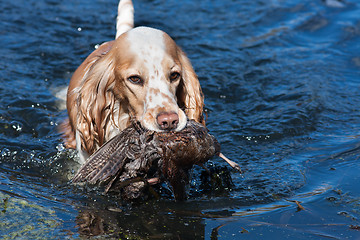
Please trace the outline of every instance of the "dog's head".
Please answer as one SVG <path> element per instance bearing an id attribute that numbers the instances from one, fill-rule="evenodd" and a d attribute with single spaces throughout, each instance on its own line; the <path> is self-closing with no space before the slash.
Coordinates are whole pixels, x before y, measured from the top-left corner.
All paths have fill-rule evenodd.
<path id="1" fill-rule="evenodd" d="M 109 51 L 91 64 L 84 76 L 81 85 L 77 88 L 78 96 L 77 104 L 80 111 L 78 115 L 78 127 L 92 124 L 93 128 L 81 132 L 82 135 L 91 134 L 92 129 L 96 131 L 101 140 L 104 136 L 106 121 L 113 121 L 122 130 L 125 126 L 121 122 L 122 114 L 130 116 L 134 120 L 139 121 L 144 128 L 155 131 L 165 131 L 169 130 L 180 131 L 185 127 L 188 118 L 203 123 L 203 97 L 200 85 L 196 75 L 187 57 L 170 36 L 162 31 L 145 27 L 137 27 L 121 35 L 117 38 Z M 115 114 L 119 117 L 118 122 Z"/>
<path id="2" fill-rule="evenodd" d="M 188 68 L 188 62 L 184 62 L 184 55 L 174 42 L 168 35 L 161 31 L 150 28 L 140 27 L 132 30 L 120 36 L 116 41 L 114 48 L 114 65 L 115 81 L 114 92 L 119 98 L 123 98 L 128 105 L 130 113 L 147 129 L 156 131 L 173 130 L 177 131 L 181 130 L 185 127 L 187 119 L 185 112 L 185 104 L 181 94 L 184 94 L 184 80 L 195 81 L 192 79 L 185 79 L 190 77 L 186 73 L 193 70 Z"/>

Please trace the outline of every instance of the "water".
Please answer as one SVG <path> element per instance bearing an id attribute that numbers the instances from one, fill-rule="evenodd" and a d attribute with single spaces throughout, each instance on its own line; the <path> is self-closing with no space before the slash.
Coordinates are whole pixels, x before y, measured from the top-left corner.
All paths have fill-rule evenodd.
<path id="1" fill-rule="evenodd" d="M 97 44 L 114 37 L 117 1 L 104 0 L 92 1 L 78 0 L 70 1 L 0 0 L 0 56 L 0 165 L 0 237 L 7 239 L 60 239 L 76 239 L 82 236 L 99 236 L 103 238 L 220 239 L 360 239 L 360 191 L 359 187 L 360 125 L 360 6 L 357 0 L 337 1 L 263 0 L 247 1 L 221 0 L 183 1 L 135 0 L 136 24 L 159 28 L 170 34 L 189 56 L 198 75 L 206 98 L 207 126 L 221 143 L 224 154 L 241 165 L 244 173 L 231 172 L 233 185 L 229 188 L 206 190 L 200 186 L 201 169 L 195 168 L 188 202 L 176 203 L 169 199 L 125 205 L 112 196 L 106 196 L 93 189 L 85 190 L 69 185 L 66 180 L 76 166 L 74 152 L 64 149 L 57 128 L 66 115 L 54 93 L 67 85 L 72 73 Z M 211 164 L 221 167 L 228 167 L 219 158 L 213 158 Z"/>

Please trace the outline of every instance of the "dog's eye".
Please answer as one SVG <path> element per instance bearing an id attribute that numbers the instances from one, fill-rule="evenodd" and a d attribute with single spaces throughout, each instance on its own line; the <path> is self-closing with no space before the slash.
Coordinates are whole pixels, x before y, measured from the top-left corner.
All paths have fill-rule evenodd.
<path id="1" fill-rule="evenodd" d="M 143 82 L 143 81 L 139 76 L 136 75 L 128 77 L 128 80 L 133 83 L 136 84 L 140 84 L 140 86 Z"/>
<path id="2" fill-rule="evenodd" d="M 180 77 L 180 73 L 176 72 L 174 72 L 170 74 L 170 81 L 172 82 L 178 80 Z"/>

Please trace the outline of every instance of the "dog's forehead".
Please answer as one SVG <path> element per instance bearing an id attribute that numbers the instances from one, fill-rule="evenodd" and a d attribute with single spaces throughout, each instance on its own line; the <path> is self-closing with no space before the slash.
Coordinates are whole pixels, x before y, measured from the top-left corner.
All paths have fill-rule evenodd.
<path id="1" fill-rule="evenodd" d="M 145 27 L 138 27 L 129 31 L 127 36 L 127 40 L 131 43 L 130 46 L 131 50 L 134 52 L 142 54 L 157 54 L 160 52 L 166 52 L 165 33 L 159 30 L 153 28 Z"/>

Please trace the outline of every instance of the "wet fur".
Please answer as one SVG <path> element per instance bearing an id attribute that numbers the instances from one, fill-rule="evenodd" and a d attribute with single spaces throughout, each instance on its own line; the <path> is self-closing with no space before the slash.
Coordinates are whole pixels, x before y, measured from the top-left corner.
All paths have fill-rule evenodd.
<path id="1" fill-rule="evenodd" d="M 189 60 L 181 49 L 176 44 L 171 37 L 164 32 L 156 29 L 145 27 L 133 28 L 133 6 L 131 0 L 123 0 L 119 3 L 116 39 L 105 43 L 89 55 L 74 73 L 70 81 L 67 96 L 67 108 L 69 118 L 63 122 L 62 127 L 65 143 L 68 148 L 77 148 L 80 155 L 80 162 L 84 163 L 86 159 L 102 145 L 130 125 L 131 121 L 139 121 L 145 128 L 155 131 L 161 131 L 156 124 L 156 115 L 162 112 L 176 112 L 179 116 L 179 126 L 174 130 L 179 131 L 184 128 L 188 118 L 204 124 L 203 113 L 204 100 L 201 88 L 196 74 Z M 143 79 L 143 84 L 139 85 L 129 82 L 129 76 L 138 75 Z M 169 81 L 169 75 L 174 71 L 180 72 L 180 77 L 176 82 Z"/>

